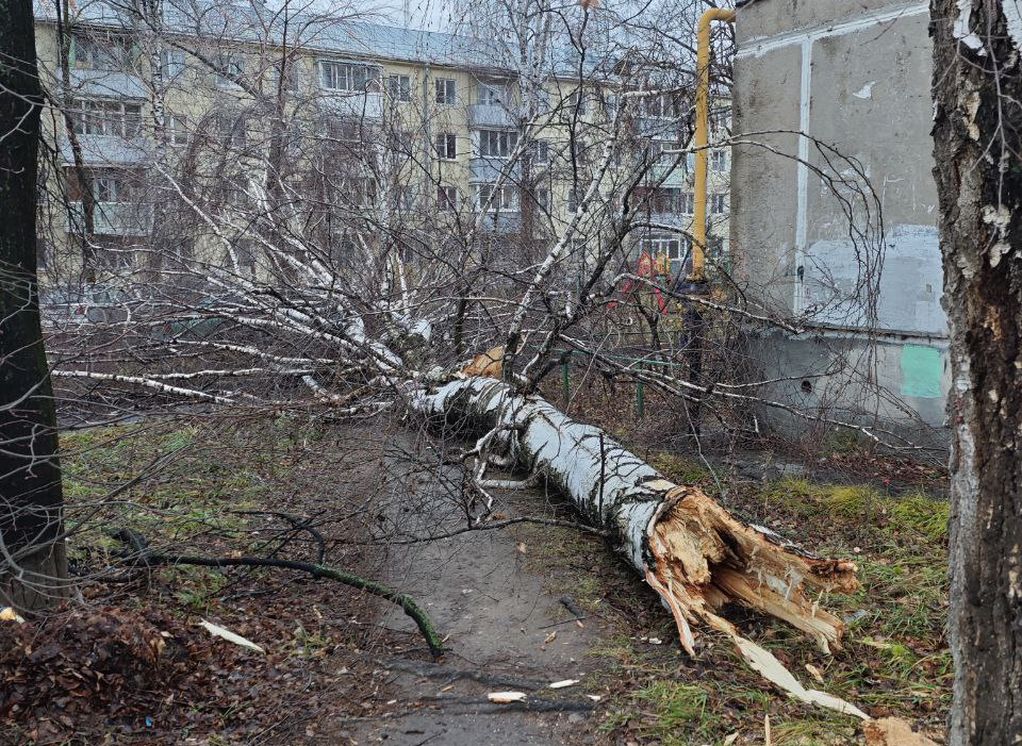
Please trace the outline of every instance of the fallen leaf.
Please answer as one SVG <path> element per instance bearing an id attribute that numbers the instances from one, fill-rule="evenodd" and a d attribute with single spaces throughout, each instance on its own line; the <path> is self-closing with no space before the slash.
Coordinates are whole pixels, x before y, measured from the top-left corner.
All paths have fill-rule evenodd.
<path id="1" fill-rule="evenodd" d="M 867 746 L 936 746 L 935 742 L 922 734 L 914 732 L 910 724 L 900 718 L 888 717 L 864 722 L 863 729 Z"/>
<path id="2" fill-rule="evenodd" d="M 564 679 L 566 680 L 557 681 L 549 684 L 547 688 L 554 689 L 559 689 L 568 687 L 579 683 L 579 679 Z"/>
<path id="3" fill-rule="evenodd" d="M 590 699 L 595 702 L 598 702 L 603 698 L 599 695 L 589 694 L 585 695 Z"/>
<path id="4" fill-rule="evenodd" d="M 516 546 L 516 550 L 523 555 L 527 554 L 527 545 L 523 542 L 519 542 Z"/>
<path id="5" fill-rule="evenodd" d="M 739 732 L 735 732 L 730 734 L 722 741 L 722 746 L 731 746 L 737 739 L 739 735 Z"/>
<path id="6" fill-rule="evenodd" d="M 487 695 L 489 701 L 500 704 L 504 704 L 525 701 L 527 696 L 524 692 L 510 691 L 503 692 L 492 692 Z"/>
<path id="7" fill-rule="evenodd" d="M 547 644 L 555 640 L 557 636 L 556 630 L 549 633 L 544 640 L 544 644 Z"/>
<path id="8" fill-rule="evenodd" d="M 265 653 L 264 649 L 258 645 L 247 639 L 218 625 L 209 622 L 205 620 L 201 620 L 198 625 L 205 628 L 212 634 L 238 645 L 261 653 Z"/>

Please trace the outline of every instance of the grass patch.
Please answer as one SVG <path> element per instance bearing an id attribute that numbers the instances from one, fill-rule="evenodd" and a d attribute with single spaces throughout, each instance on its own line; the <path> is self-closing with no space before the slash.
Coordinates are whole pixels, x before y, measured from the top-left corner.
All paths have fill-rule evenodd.
<path id="1" fill-rule="evenodd" d="M 897 715 L 939 732 L 943 728 L 949 703 L 952 671 L 945 633 L 947 610 L 947 504 L 920 491 L 895 497 L 871 485 L 818 483 L 804 478 L 786 477 L 767 484 L 739 483 L 729 491 L 728 507 L 797 541 L 821 555 L 852 558 L 859 566 L 860 589 L 851 595 L 830 594 L 820 598 L 820 604 L 849 623 L 843 650 L 824 656 L 801 633 L 778 621 L 735 608 L 726 612 L 748 636 L 774 651 L 802 681 L 855 703 L 874 716 Z M 615 656 L 623 683 L 612 700 L 614 707 L 604 726 L 619 739 L 674 744 L 718 743 L 736 731 L 746 738 L 762 738 L 764 714 L 770 714 L 776 744 L 831 744 L 855 742 L 858 726 L 853 719 L 802 706 L 783 697 L 738 661 L 728 642 L 720 642 L 702 650 L 696 662 L 675 654 L 674 645 L 652 649 L 631 637 L 607 646 L 600 655 Z M 672 478 L 698 481 L 698 475 L 672 456 L 652 463 Z M 822 672 L 824 683 L 814 682 L 805 665 Z M 703 667 L 702 671 L 679 670 L 679 664 Z M 624 626 L 636 635 L 636 626 L 625 619 Z M 709 642 L 706 630 L 698 630 L 705 644 Z"/>

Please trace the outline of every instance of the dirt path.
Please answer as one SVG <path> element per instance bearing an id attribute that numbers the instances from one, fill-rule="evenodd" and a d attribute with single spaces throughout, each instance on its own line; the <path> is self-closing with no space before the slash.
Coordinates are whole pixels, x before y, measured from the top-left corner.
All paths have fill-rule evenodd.
<path id="1" fill-rule="evenodd" d="M 579 626 L 559 594 L 544 589 L 543 577 L 526 568 L 525 556 L 508 531 L 475 531 L 443 540 L 399 546 L 388 556 L 389 582 L 410 593 L 423 604 L 446 639 L 450 652 L 438 663 L 397 657 L 379 660 L 390 673 L 396 700 L 383 718 L 360 726 L 351 736 L 360 743 L 415 744 L 556 744 L 594 741 L 595 702 L 585 694 L 593 686 L 597 665 L 588 653 L 606 631 L 598 618 L 588 618 Z M 436 485 L 411 479 L 398 460 L 390 460 L 394 470 L 387 509 L 395 524 L 412 534 L 434 534 L 464 526 L 465 518 Z M 521 515 L 536 514 L 545 498 L 540 492 L 498 493 L 496 510 Z M 529 695 L 525 704 L 495 705 L 487 700 L 487 692 L 517 690 Z M 383 625 L 397 630 L 412 630 L 410 622 L 398 609 L 382 618 Z M 579 684 L 552 691 L 548 683 L 578 678 Z"/>

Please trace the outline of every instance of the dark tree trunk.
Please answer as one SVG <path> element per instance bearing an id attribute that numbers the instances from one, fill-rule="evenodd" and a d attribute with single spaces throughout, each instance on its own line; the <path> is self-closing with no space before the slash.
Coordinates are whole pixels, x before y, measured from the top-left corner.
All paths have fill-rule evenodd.
<path id="1" fill-rule="evenodd" d="M 935 169 L 940 205 L 940 231 L 945 277 L 945 303 L 951 330 L 952 388 L 949 412 L 953 429 L 950 642 L 956 668 L 950 735 L 952 744 L 1005 744 L 1022 742 L 1022 424 L 1022 157 L 1022 72 L 1019 61 L 1022 43 L 1022 19 L 1014 0 L 967 0 L 964 12 L 957 0 L 931 0 L 931 34 L 934 40 Z"/>
<path id="2" fill-rule="evenodd" d="M 42 96 L 37 71 L 31 0 L 0 0 L 0 137 L 0 202 L 3 206 L 3 218 L 0 222 L 0 542 L 0 604 L 12 603 L 23 609 L 39 608 L 63 594 L 66 577 L 64 546 L 60 540 L 62 499 L 54 405 L 41 331 L 36 270 L 36 178 Z"/>

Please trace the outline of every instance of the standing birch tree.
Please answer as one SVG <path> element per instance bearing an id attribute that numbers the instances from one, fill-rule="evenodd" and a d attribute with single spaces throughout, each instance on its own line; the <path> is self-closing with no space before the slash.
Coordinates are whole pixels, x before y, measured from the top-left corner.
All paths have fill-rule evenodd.
<path id="1" fill-rule="evenodd" d="M 1022 5 L 1015 0 L 932 0 L 931 13 L 934 44 L 935 172 L 940 202 L 940 232 L 945 278 L 945 304 L 950 320 L 953 382 L 949 411 L 953 434 L 952 479 L 950 639 L 956 670 L 949 738 L 952 744 L 1007 744 L 1022 741 L 1022 462 L 1018 455 L 1022 440 L 1022 388 L 1018 387 L 1022 362 L 1022 264 L 1018 263 L 1022 244 L 1022 82 Z"/>

